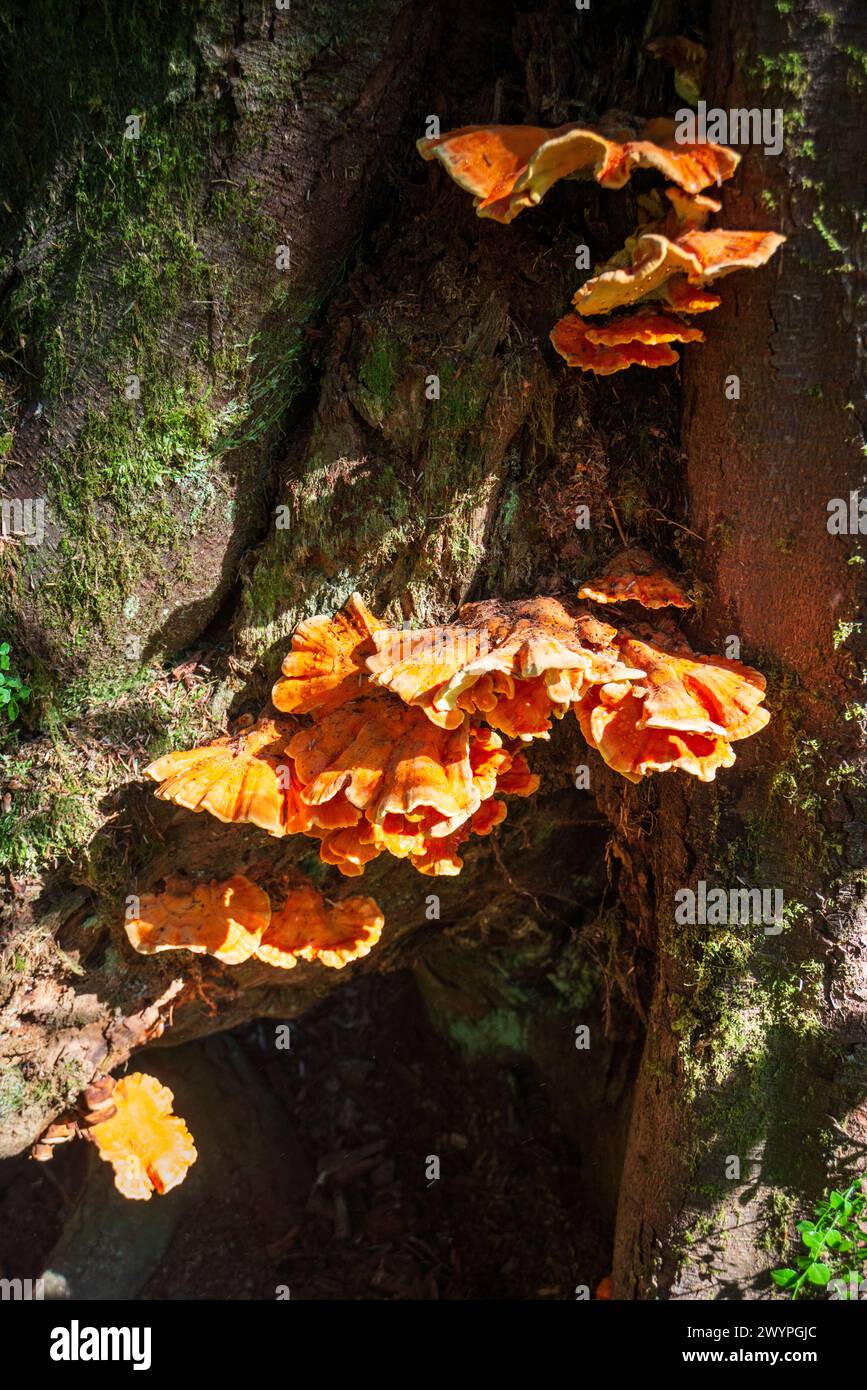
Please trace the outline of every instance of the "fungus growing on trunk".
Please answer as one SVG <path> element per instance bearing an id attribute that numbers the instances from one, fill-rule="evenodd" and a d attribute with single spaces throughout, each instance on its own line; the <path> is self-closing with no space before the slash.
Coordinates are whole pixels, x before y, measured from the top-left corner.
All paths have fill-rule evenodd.
<path id="1" fill-rule="evenodd" d="M 206 811 L 226 823 L 251 822 L 275 836 L 282 836 L 296 811 L 283 753 L 286 737 L 292 730 L 285 720 L 265 718 L 231 735 L 222 736 L 208 745 L 188 751 L 170 752 L 151 763 L 145 770 L 145 775 L 161 783 L 156 795 L 193 811 Z"/>
<path id="2" fill-rule="evenodd" d="M 637 782 L 651 773 L 679 769 L 706 781 L 714 780 L 717 768 L 731 766 L 736 758 L 725 738 L 693 733 L 678 734 L 671 731 L 642 726 L 643 702 L 634 692 L 604 686 L 591 689 L 574 707 L 583 735 L 590 746 L 599 752 L 608 766 L 632 782 Z"/>
<path id="3" fill-rule="evenodd" d="M 736 661 L 693 653 L 682 639 L 665 632 L 642 628 L 639 635 L 624 634 L 619 645 L 625 659 L 642 664 L 646 674 L 640 681 L 592 687 L 574 706 L 583 734 L 611 768 L 635 782 L 652 772 L 678 768 L 706 781 L 714 780 L 717 768 L 731 766 L 736 759 L 730 744 L 761 730 L 771 717 L 762 706 L 766 684 L 760 673 Z"/>
<path id="4" fill-rule="evenodd" d="M 680 767 L 707 780 L 734 760 L 729 743 L 764 726 L 762 678 L 738 663 L 697 655 L 663 628 L 618 630 L 569 596 L 471 603 L 460 608 L 457 623 L 413 631 L 386 627 L 353 595 L 337 616 L 306 619 L 290 652 L 287 701 L 309 716 L 304 725 L 264 718 L 238 740 L 224 739 L 191 753 L 170 754 L 147 769 L 151 776 L 170 775 L 157 794 L 178 801 L 191 773 L 199 778 L 185 804 L 212 809 L 202 790 L 213 759 L 220 777 L 237 761 L 262 764 L 284 797 L 266 824 L 272 834 L 304 833 L 320 841 L 320 859 L 352 877 L 384 852 L 406 860 L 422 874 L 457 874 L 463 865 L 458 850 L 472 835 L 487 836 L 506 817 L 505 795 L 531 796 L 540 783 L 519 751 L 520 744 L 550 737 L 552 722 L 574 709 L 587 739 L 614 768 L 634 781 L 652 771 Z M 690 605 L 684 589 L 646 553 L 634 548 L 612 562 L 604 578 L 586 584 L 581 594 L 601 603 L 638 602 L 652 608 Z M 211 939 L 163 920 L 164 906 L 146 897 L 139 921 L 127 927 L 136 949 L 163 949 Z M 227 948 L 256 955 L 259 942 L 251 937 Z M 308 664 L 313 649 L 331 654 Z"/>
<path id="5" fill-rule="evenodd" d="M 587 281 L 573 297 L 573 306 L 583 316 L 603 314 L 638 301 L 657 297 L 674 276 L 685 276 L 688 284 L 700 286 L 740 269 L 763 266 L 786 240 L 775 232 L 688 229 L 671 237 L 655 231 L 642 231 L 627 243 L 625 258 L 622 253 L 609 262 L 609 266 Z"/>
<path id="6" fill-rule="evenodd" d="M 383 626 L 369 611 L 358 593 L 353 593 L 343 607 L 333 616 L 317 616 L 301 622 L 293 633 L 291 647 L 282 664 L 282 678 L 273 686 L 272 699 L 275 707 L 283 713 L 297 714 L 333 709 L 361 694 L 365 683 L 362 665 L 364 655 L 369 651 L 371 636 Z"/>
<path id="7" fill-rule="evenodd" d="M 292 887 L 279 907 L 274 909 L 270 923 L 256 951 L 257 958 L 270 966 L 292 969 L 299 960 L 316 961 L 329 968 L 341 969 L 351 962 L 367 956 L 380 939 L 385 919 L 373 898 L 356 896 L 328 904 L 313 885 L 308 883 Z"/>
<path id="8" fill-rule="evenodd" d="M 636 547 L 618 553 L 610 562 L 604 575 L 584 583 L 579 591 L 579 597 L 600 604 L 617 604 L 632 601 L 650 610 L 671 606 L 684 609 L 692 607 L 692 601 L 680 583 L 647 552 Z"/>
<path id="9" fill-rule="evenodd" d="M 637 135 L 620 122 L 602 122 L 600 129 L 571 124 L 552 129 L 530 126 L 469 126 L 417 141 L 419 152 L 425 160 L 437 159 L 460 186 L 474 195 L 477 215 L 509 224 L 523 209 L 538 204 L 557 180 L 573 177 L 593 178 L 606 189 L 621 189 L 636 168 L 653 168 L 688 192 L 697 193 L 732 176 L 741 158 L 734 150 L 710 143 L 682 144 L 675 139 L 675 121 L 663 118 L 648 122 Z"/>
<path id="10" fill-rule="evenodd" d="M 115 1186 L 122 1195 L 130 1199 L 149 1200 L 154 1192 L 162 1195 L 182 1183 L 197 1156 L 193 1140 L 183 1119 L 172 1113 L 174 1094 L 151 1075 L 132 1073 L 120 1079 L 113 1090 L 114 1115 L 90 1128 L 87 1134 L 99 1151 L 100 1157 L 111 1164 L 115 1174 Z"/>
<path id="11" fill-rule="evenodd" d="M 421 708 L 432 722 L 454 724 L 469 712 L 512 737 L 527 738 L 546 734 L 551 712 L 563 716 L 585 680 L 612 680 L 628 674 L 611 646 L 617 629 L 595 618 L 575 600 L 541 597 L 504 603 L 492 600 L 462 606 L 459 625 L 408 632 L 385 629 L 374 638 L 378 653 L 366 661 L 373 681 Z M 528 718 L 535 729 L 519 727 Z"/>
<path id="12" fill-rule="evenodd" d="M 673 342 L 704 342 L 704 333 L 675 316 L 650 309 L 645 309 L 635 313 L 618 316 L 601 325 L 589 323 L 578 314 L 567 315 L 556 324 L 550 335 L 552 344 L 568 365 L 600 375 L 608 375 L 635 365 L 655 368 L 673 365 L 679 361 L 678 355 L 669 345 Z"/>
<path id="13" fill-rule="evenodd" d="M 270 921 L 271 909 L 267 893 L 242 875 L 235 875 L 226 880 L 195 884 L 179 875 L 167 878 L 162 892 L 143 894 L 140 899 L 138 916 L 124 925 L 132 947 L 141 954 L 152 954 L 168 950 L 181 949 L 212 956 L 226 964 L 240 964 L 254 954 Z"/>
<path id="14" fill-rule="evenodd" d="M 676 644 L 668 635 L 652 631 L 642 638 L 627 636 L 620 644 L 624 656 L 642 665 L 646 673 L 634 693 L 642 692 L 643 709 L 639 727 L 664 729 L 682 732 L 715 734 L 732 742 L 751 735 L 766 725 L 771 715 L 762 706 L 766 683 L 761 673 L 737 661 L 721 657 L 696 654 L 682 641 Z"/>

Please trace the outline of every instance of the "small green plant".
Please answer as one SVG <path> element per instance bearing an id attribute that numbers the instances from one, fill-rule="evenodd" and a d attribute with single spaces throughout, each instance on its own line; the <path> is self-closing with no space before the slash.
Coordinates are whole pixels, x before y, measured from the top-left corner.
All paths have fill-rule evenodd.
<path id="1" fill-rule="evenodd" d="M 0 716 L 4 715 L 9 724 L 17 719 L 21 704 L 29 700 L 30 690 L 17 675 L 10 671 L 10 644 L 3 641 L 0 645 Z"/>
<path id="2" fill-rule="evenodd" d="M 805 1285 L 823 1289 L 834 1278 L 838 1297 L 845 1300 L 855 1297 L 864 1275 L 864 1265 L 867 1260 L 867 1226 L 860 1223 L 867 1217 L 867 1198 L 859 1180 L 849 1186 L 845 1192 L 832 1191 L 814 1207 L 815 1220 L 803 1220 L 796 1225 L 807 1253 L 795 1259 L 796 1268 L 780 1268 L 772 1271 L 772 1279 L 778 1286 L 791 1294 L 792 1299 L 798 1298 Z"/>

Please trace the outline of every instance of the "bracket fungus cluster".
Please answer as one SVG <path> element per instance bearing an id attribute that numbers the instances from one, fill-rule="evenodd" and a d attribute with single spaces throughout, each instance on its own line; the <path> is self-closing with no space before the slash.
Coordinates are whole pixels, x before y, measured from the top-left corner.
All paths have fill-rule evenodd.
<path id="1" fill-rule="evenodd" d="M 657 192 L 641 199 L 642 223 L 623 248 L 579 289 L 573 299 L 574 312 L 559 320 L 550 334 L 552 344 L 568 365 L 603 376 L 637 365 L 656 368 L 678 363 L 674 343 L 704 342 L 704 332 L 682 317 L 718 308 L 721 298 L 707 287 L 733 270 L 763 266 L 786 239 L 778 233 L 707 228 L 710 216 L 721 211 L 721 203 L 702 192 L 732 177 L 741 158 L 734 150 L 711 142 L 681 143 L 676 139 L 674 122 L 660 117 L 636 133 L 610 122 L 594 129 L 572 124 L 551 130 L 530 126 L 465 127 L 417 142 L 423 159 L 437 159 L 460 186 L 473 194 L 477 215 L 508 223 L 526 208 L 538 204 L 553 184 L 562 178 L 592 178 L 604 188 L 622 189 L 635 169 L 651 168 L 670 180 L 664 205 Z M 586 320 L 603 314 L 614 315 L 603 322 Z"/>
<path id="2" fill-rule="evenodd" d="M 139 900 L 137 915 L 125 923 L 129 943 L 142 955 L 178 949 L 209 955 L 225 964 L 236 965 L 252 959 L 283 968 L 293 968 L 299 960 L 318 961 L 329 968 L 340 969 L 352 961 L 366 956 L 379 940 L 385 920 L 373 898 L 355 897 L 329 904 L 308 880 L 290 887 L 279 906 L 274 907 L 266 891 L 239 873 L 224 881 L 195 884 L 177 875 L 165 881 L 162 891 L 144 894 Z"/>
<path id="3" fill-rule="evenodd" d="M 463 864 L 458 850 L 473 835 L 487 835 L 507 814 L 506 796 L 530 796 L 540 784 L 523 751 L 536 739 L 548 739 L 553 721 L 573 711 L 587 740 L 611 767 L 634 782 L 652 772 L 680 768 L 706 781 L 735 760 L 730 744 L 759 730 L 767 722 L 762 675 L 739 662 L 693 653 L 669 622 L 619 628 L 599 619 L 577 599 L 544 597 L 466 604 L 457 623 L 423 629 L 391 628 L 373 616 L 356 593 L 336 615 L 307 619 L 297 627 L 272 698 L 281 718 L 269 714 L 236 735 L 188 752 L 169 753 L 145 770 L 160 785 L 156 795 L 192 809 L 258 825 L 275 836 L 300 832 L 319 840 L 321 859 L 352 877 L 383 852 L 406 859 L 423 874 L 458 874 Z M 642 552 L 630 551 L 612 562 L 607 574 L 585 585 L 578 596 L 603 605 L 636 602 L 649 609 L 689 607 L 685 589 Z M 242 889 L 252 922 L 222 926 L 219 946 L 203 921 L 192 933 L 198 948 L 236 961 L 239 949 L 268 960 L 269 937 L 255 894 Z M 179 918 L 175 905 L 148 902 L 150 917 L 127 928 L 137 950 L 188 944 L 190 932 L 167 939 L 162 921 Z M 219 899 L 227 884 L 198 889 L 201 901 Z M 242 788 L 256 786 L 256 796 L 242 795 Z"/>

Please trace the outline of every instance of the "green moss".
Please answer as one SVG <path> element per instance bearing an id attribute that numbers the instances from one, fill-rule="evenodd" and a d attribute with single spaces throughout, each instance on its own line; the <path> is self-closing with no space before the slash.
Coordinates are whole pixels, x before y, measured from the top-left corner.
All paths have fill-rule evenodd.
<path id="1" fill-rule="evenodd" d="M 68 685 L 59 697 L 36 684 L 34 691 L 48 736 L 26 742 L 10 739 L 0 754 L 0 787 L 11 790 L 11 807 L 0 814 L 0 866 L 17 877 L 62 864 L 74 878 L 105 894 L 122 893 L 134 863 L 142 862 L 149 850 L 138 838 L 132 843 L 114 823 L 118 807 L 111 798 L 111 789 L 128 780 L 137 758 L 139 767 L 172 748 L 194 746 L 211 726 L 211 686 L 195 685 L 188 691 L 181 683 L 167 679 L 159 667 L 95 681 L 90 677 Z"/>
<path id="2" fill-rule="evenodd" d="M 232 34 L 238 15 L 229 4 L 132 0 L 118 8 L 80 16 L 57 0 L 36 0 L 26 25 L 8 35 L 11 80 L 40 90 L 38 136 L 23 147 L 14 130 L 3 129 L 13 162 L 21 149 L 18 191 L 32 199 L 18 236 L 25 273 L 15 279 L 3 305 L 2 345 L 19 372 L 6 406 L 11 413 L 33 393 L 33 358 L 50 446 L 44 453 L 49 518 L 61 531 L 50 552 L 23 555 L 19 581 L 44 627 L 69 629 L 82 660 L 115 662 L 126 640 L 125 603 L 134 594 L 162 595 L 185 580 L 183 565 L 166 565 L 175 541 L 182 553 L 205 522 L 227 535 L 248 516 L 234 517 L 224 454 L 248 445 L 269 452 L 305 377 L 303 327 L 335 282 L 298 304 L 277 271 L 262 323 L 262 265 L 271 263 L 282 232 L 263 205 L 257 185 L 214 177 L 235 141 L 235 114 L 216 36 Z M 321 45 L 328 42 L 316 4 L 258 97 L 263 121 Z M 90 407 L 72 444 L 50 435 L 84 383 Z M 199 325 L 189 351 L 176 351 L 177 325 Z M 140 377 L 141 401 L 124 400 L 123 384 L 130 374 Z M 8 124 L 28 104 L 22 91 L 0 119 Z M 129 115 L 142 118 L 138 139 L 123 138 Z M 359 14 L 346 25 L 354 34 L 370 18 Z M 22 341 L 28 349 L 27 374 L 19 361 Z M 7 619 L 14 621 L 14 602 L 7 592 Z M 243 130 L 252 139 L 253 116 Z"/>
<path id="3" fill-rule="evenodd" d="M 802 100 L 809 90 L 811 79 L 805 55 L 797 51 L 787 51 L 774 56 L 759 54 L 751 73 L 757 80 L 763 90 L 780 89 L 795 100 Z"/>
<path id="4" fill-rule="evenodd" d="M 505 1052 L 526 1054 L 528 1033 L 526 1016 L 509 1009 L 499 1008 L 490 1010 L 480 1019 L 457 1017 L 450 1019 L 448 1027 L 449 1036 L 471 1058 L 475 1060 Z"/>
<path id="5" fill-rule="evenodd" d="M 767 1196 L 763 1218 L 763 1229 L 760 1245 L 769 1254 L 782 1256 L 791 1242 L 794 1224 L 794 1217 L 798 1209 L 796 1200 L 791 1193 L 776 1186 Z"/>
<path id="6" fill-rule="evenodd" d="M 0 1078 L 0 1118 L 5 1118 L 13 1114 L 19 1114 L 32 1107 L 48 1110 L 54 1101 L 54 1107 L 58 1112 L 80 1090 L 85 1078 L 84 1068 L 79 1064 L 64 1061 L 52 1076 L 30 1076 L 26 1065 L 9 1067 Z"/>
<path id="7" fill-rule="evenodd" d="M 401 346 L 382 332 L 378 332 L 370 349 L 359 365 L 360 394 L 368 414 L 375 424 L 381 425 L 392 402 L 392 397 L 402 358 Z"/>

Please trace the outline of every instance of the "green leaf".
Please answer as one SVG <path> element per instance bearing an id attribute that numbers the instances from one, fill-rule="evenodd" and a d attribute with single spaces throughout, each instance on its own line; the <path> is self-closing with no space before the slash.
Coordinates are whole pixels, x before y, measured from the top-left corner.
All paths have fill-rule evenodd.
<path id="1" fill-rule="evenodd" d="M 832 1191 L 829 1195 L 829 1203 L 835 1210 L 843 1206 L 844 1200 L 843 1195 L 836 1191 Z"/>
<path id="2" fill-rule="evenodd" d="M 813 1221 L 805 1220 L 798 1223 L 796 1228 L 800 1233 L 813 1232 L 816 1230 L 816 1225 Z"/>
<path id="3" fill-rule="evenodd" d="M 772 1271 L 771 1277 L 776 1284 L 781 1287 L 786 1287 L 799 1278 L 796 1270 L 788 1268 L 782 1268 Z"/>
<path id="4" fill-rule="evenodd" d="M 831 1275 L 831 1271 L 829 1266 L 821 1263 L 815 1263 L 810 1265 L 807 1271 L 807 1279 L 811 1284 L 819 1286 L 825 1286 L 829 1282 Z"/>
<path id="5" fill-rule="evenodd" d="M 814 1250 L 822 1245 L 822 1237 L 819 1232 L 815 1231 L 808 1231 L 802 1234 L 802 1240 L 807 1249 Z"/>

